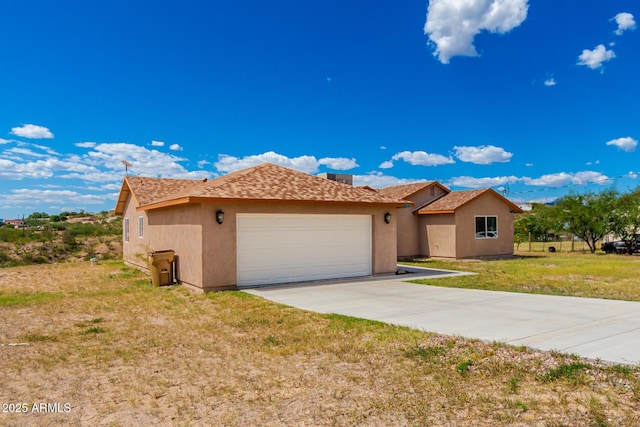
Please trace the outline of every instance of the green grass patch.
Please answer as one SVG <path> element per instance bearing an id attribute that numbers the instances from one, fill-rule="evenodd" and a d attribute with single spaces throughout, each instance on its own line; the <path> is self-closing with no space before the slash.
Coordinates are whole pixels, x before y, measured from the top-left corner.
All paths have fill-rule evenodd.
<path id="1" fill-rule="evenodd" d="M 268 346 L 277 346 L 283 343 L 282 342 L 281 340 L 280 340 L 275 336 L 271 334 L 269 334 L 263 341 L 264 344 Z"/>
<path id="2" fill-rule="evenodd" d="M 477 273 L 473 275 L 445 278 L 413 280 L 410 282 L 435 286 L 541 294 L 598 298 L 636 301 L 640 301 L 640 288 L 637 284 L 637 272 L 640 267 L 640 256 L 622 256 L 590 254 L 556 254 L 529 255 L 497 260 L 454 260 L 450 261 L 434 260 L 402 262 L 404 264 L 425 267 Z"/>
<path id="3" fill-rule="evenodd" d="M 106 333 L 107 331 L 106 329 L 99 327 L 92 327 L 90 328 L 89 328 L 80 332 L 81 335 L 96 334 Z"/>
<path id="4" fill-rule="evenodd" d="M 53 336 L 36 334 L 26 334 L 24 338 L 28 342 L 54 342 L 58 341 L 58 338 Z"/>
<path id="5" fill-rule="evenodd" d="M 514 394 L 518 394 L 520 383 L 521 380 L 519 376 L 513 376 L 508 380 L 507 385 L 508 388 L 510 393 Z"/>
<path id="6" fill-rule="evenodd" d="M 469 370 L 470 366 L 474 365 L 473 364 L 472 360 L 467 359 L 467 360 L 461 362 L 456 365 L 455 370 L 462 375 L 466 374 Z"/>
<path id="7" fill-rule="evenodd" d="M 551 382 L 560 380 L 564 380 L 572 384 L 579 384 L 583 379 L 583 375 L 586 369 L 590 366 L 580 362 L 575 362 L 561 365 L 557 368 L 550 370 L 540 378 L 542 382 Z"/>
<path id="8" fill-rule="evenodd" d="M 352 330 L 365 329 L 373 327 L 377 327 L 382 325 L 386 325 L 385 323 L 377 321 L 359 318 L 337 314 L 328 314 L 327 317 L 330 321 L 331 327 L 340 330 Z"/>
<path id="9" fill-rule="evenodd" d="M 8 307 L 25 306 L 35 304 L 43 304 L 55 300 L 64 298 L 65 294 L 64 293 L 38 292 L 34 293 L 24 292 L 14 292 L 10 293 L 0 293 L 0 306 Z"/>
<path id="10" fill-rule="evenodd" d="M 441 356 L 445 353 L 445 349 L 441 347 L 433 346 L 425 347 L 417 345 L 412 348 L 408 350 L 404 353 L 406 357 L 414 358 L 423 360 L 428 361 L 434 363 L 438 362 Z"/>

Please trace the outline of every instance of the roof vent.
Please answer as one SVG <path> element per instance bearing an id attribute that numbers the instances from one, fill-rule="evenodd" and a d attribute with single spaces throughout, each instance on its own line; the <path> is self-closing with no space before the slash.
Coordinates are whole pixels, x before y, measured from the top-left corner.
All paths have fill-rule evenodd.
<path id="1" fill-rule="evenodd" d="M 345 174 L 325 173 L 321 173 L 317 176 L 327 179 L 345 184 L 353 186 L 353 175 L 349 174 Z"/>

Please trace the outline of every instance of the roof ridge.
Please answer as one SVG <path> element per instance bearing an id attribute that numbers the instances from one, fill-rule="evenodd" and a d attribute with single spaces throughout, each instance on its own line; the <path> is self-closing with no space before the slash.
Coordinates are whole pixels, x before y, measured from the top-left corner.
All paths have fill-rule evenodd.
<path id="1" fill-rule="evenodd" d="M 161 181 L 153 181 L 157 184 L 146 186 L 144 193 L 144 200 L 140 200 L 140 207 L 151 208 L 186 203 L 198 200 L 225 200 L 229 199 L 248 200 L 318 202 L 375 203 L 399 205 L 413 203 L 395 195 L 385 195 L 373 190 L 341 183 L 284 166 L 271 163 L 263 163 L 254 166 L 229 173 L 211 180 L 191 181 L 187 180 L 164 187 Z"/>

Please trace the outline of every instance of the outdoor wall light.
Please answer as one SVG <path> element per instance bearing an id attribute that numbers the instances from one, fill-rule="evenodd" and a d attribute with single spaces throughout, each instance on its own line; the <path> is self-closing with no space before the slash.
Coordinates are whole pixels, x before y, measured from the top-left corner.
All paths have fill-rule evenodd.
<path id="1" fill-rule="evenodd" d="M 391 214 L 388 212 L 387 211 L 384 215 L 384 221 L 387 225 L 388 224 L 391 222 Z"/>
<path id="2" fill-rule="evenodd" d="M 222 224 L 224 219 L 224 212 L 221 210 L 217 210 L 216 213 L 216 221 L 218 224 Z"/>

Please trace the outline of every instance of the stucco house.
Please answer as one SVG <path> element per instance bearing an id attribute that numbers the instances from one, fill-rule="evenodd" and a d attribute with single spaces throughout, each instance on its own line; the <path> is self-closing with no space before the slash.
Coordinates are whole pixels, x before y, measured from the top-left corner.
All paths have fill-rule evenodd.
<path id="1" fill-rule="evenodd" d="M 123 255 L 126 263 L 148 269 L 148 253 L 153 251 L 174 250 L 177 260 L 177 277 L 183 285 L 198 291 L 233 289 L 272 284 L 389 273 L 395 273 L 397 260 L 396 207 L 411 206 L 412 202 L 392 197 L 364 187 L 356 187 L 272 164 L 266 163 L 209 180 L 185 180 L 128 176 L 124 178 L 115 210 L 116 215 L 123 215 Z"/>
<path id="2" fill-rule="evenodd" d="M 438 182 L 432 181 L 387 187 L 378 191 L 382 194 L 394 198 L 413 201 L 414 205 L 406 205 L 402 208 L 397 209 L 397 239 L 398 257 L 478 258 L 513 256 L 513 233 L 514 213 L 522 213 L 520 208 L 492 189 L 484 189 L 460 191 L 452 191 Z"/>

